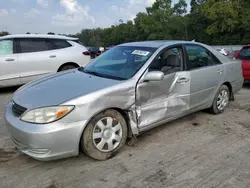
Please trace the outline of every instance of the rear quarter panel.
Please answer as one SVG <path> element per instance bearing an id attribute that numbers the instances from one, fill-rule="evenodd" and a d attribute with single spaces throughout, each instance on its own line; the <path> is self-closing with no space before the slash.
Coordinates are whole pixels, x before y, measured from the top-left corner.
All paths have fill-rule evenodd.
<path id="1" fill-rule="evenodd" d="M 79 66 L 83 66 L 89 63 L 90 61 L 90 56 L 85 56 L 87 55 L 82 54 L 82 52 L 87 51 L 86 48 L 77 44 L 73 44 L 73 46 L 67 48 L 55 50 L 50 51 L 52 55 L 56 55 L 56 57 L 54 60 L 54 68 L 56 71 L 57 72 L 60 66 L 66 63 L 75 63 L 79 65 Z"/>
<path id="2" fill-rule="evenodd" d="M 91 60 L 90 56 L 87 56 L 82 53 L 88 51 L 87 48 L 75 42 L 69 41 L 73 46 L 69 48 L 67 54 L 61 54 L 62 60 L 64 60 L 64 62 L 73 62 L 79 65 L 80 66 L 84 66 L 88 64 Z"/>
<path id="3" fill-rule="evenodd" d="M 208 49 L 222 62 L 224 66 L 224 78 L 223 83 L 228 82 L 231 84 L 233 92 L 234 93 L 238 92 L 242 87 L 244 81 L 242 69 L 242 65 L 241 61 L 236 61 L 238 60 L 231 59 L 223 55 L 212 47 L 207 45 L 202 44 Z M 237 53 L 239 53 L 238 51 Z"/>

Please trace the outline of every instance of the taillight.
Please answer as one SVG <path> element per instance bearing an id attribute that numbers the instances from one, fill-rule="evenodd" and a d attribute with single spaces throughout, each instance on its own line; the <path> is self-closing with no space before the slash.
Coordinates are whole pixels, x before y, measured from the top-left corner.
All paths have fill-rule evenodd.
<path id="1" fill-rule="evenodd" d="M 91 54 L 87 51 L 81 53 L 84 55 L 89 56 Z"/>

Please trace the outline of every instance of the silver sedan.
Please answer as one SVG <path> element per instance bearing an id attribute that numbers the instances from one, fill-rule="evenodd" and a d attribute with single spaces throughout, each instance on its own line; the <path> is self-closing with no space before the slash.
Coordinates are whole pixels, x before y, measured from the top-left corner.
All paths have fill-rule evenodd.
<path id="1" fill-rule="evenodd" d="M 241 63 L 224 56 L 211 47 L 200 43 L 180 41 L 151 41 L 149 42 L 140 42 L 128 43 L 117 46 L 106 52 L 85 67 L 66 71 L 51 75 L 23 86 L 15 92 L 13 98 L 6 107 L 6 124 L 15 145 L 24 153 L 38 160 L 49 160 L 78 155 L 80 151 L 97 160 L 106 160 L 115 155 L 124 145 L 128 139 L 132 139 L 143 132 L 157 126 L 199 110 L 208 109 L 214 114 L 222 113 L 230 101 L 234 99 L 234 94 L 241 89 L 243 82 Z"/>

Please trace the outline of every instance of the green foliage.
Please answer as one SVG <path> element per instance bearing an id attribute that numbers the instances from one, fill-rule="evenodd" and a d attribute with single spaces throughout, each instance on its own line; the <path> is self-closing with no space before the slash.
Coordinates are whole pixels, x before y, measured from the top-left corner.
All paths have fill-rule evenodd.
<path id="1" fill-rule="evenodd" d="M 176 15 L 180 15 L 179 16 L 184 14 L 187 13 L 187 2 L 186 4 L 185 0 L 180 0 L 179 2 L 174 5 L 173 10 Z"/>
<path id="2" fill-rule="evenodd" d="M 211 35 L 217 33 L 232 32 L 238 25 L 238 10 L 235 9 L 235 4 L 231 1 L 222 1 L 212 0 L 208 0 L 202 5 L 201 10 L 203 14 L 207 17 L 207 19 L 211 20 L 212 22 L 207 28 L 207 33 Z"/>
<path id="3" fill-rule="evenodd" d="M 0 32 L 0 36 L 4 36 L 9 35 L 9 32 L 5 31 L 1 31 L 3 32 Z"/>

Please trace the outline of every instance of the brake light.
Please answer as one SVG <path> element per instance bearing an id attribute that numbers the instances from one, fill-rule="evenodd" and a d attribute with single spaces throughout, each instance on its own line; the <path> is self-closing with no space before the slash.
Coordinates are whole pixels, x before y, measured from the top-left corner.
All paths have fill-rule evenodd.
<path id="1" fill-rule="evenodd" d="M 84 55 L 89 56 L 91 54 L 87 51 L 81 53 Z"/>

